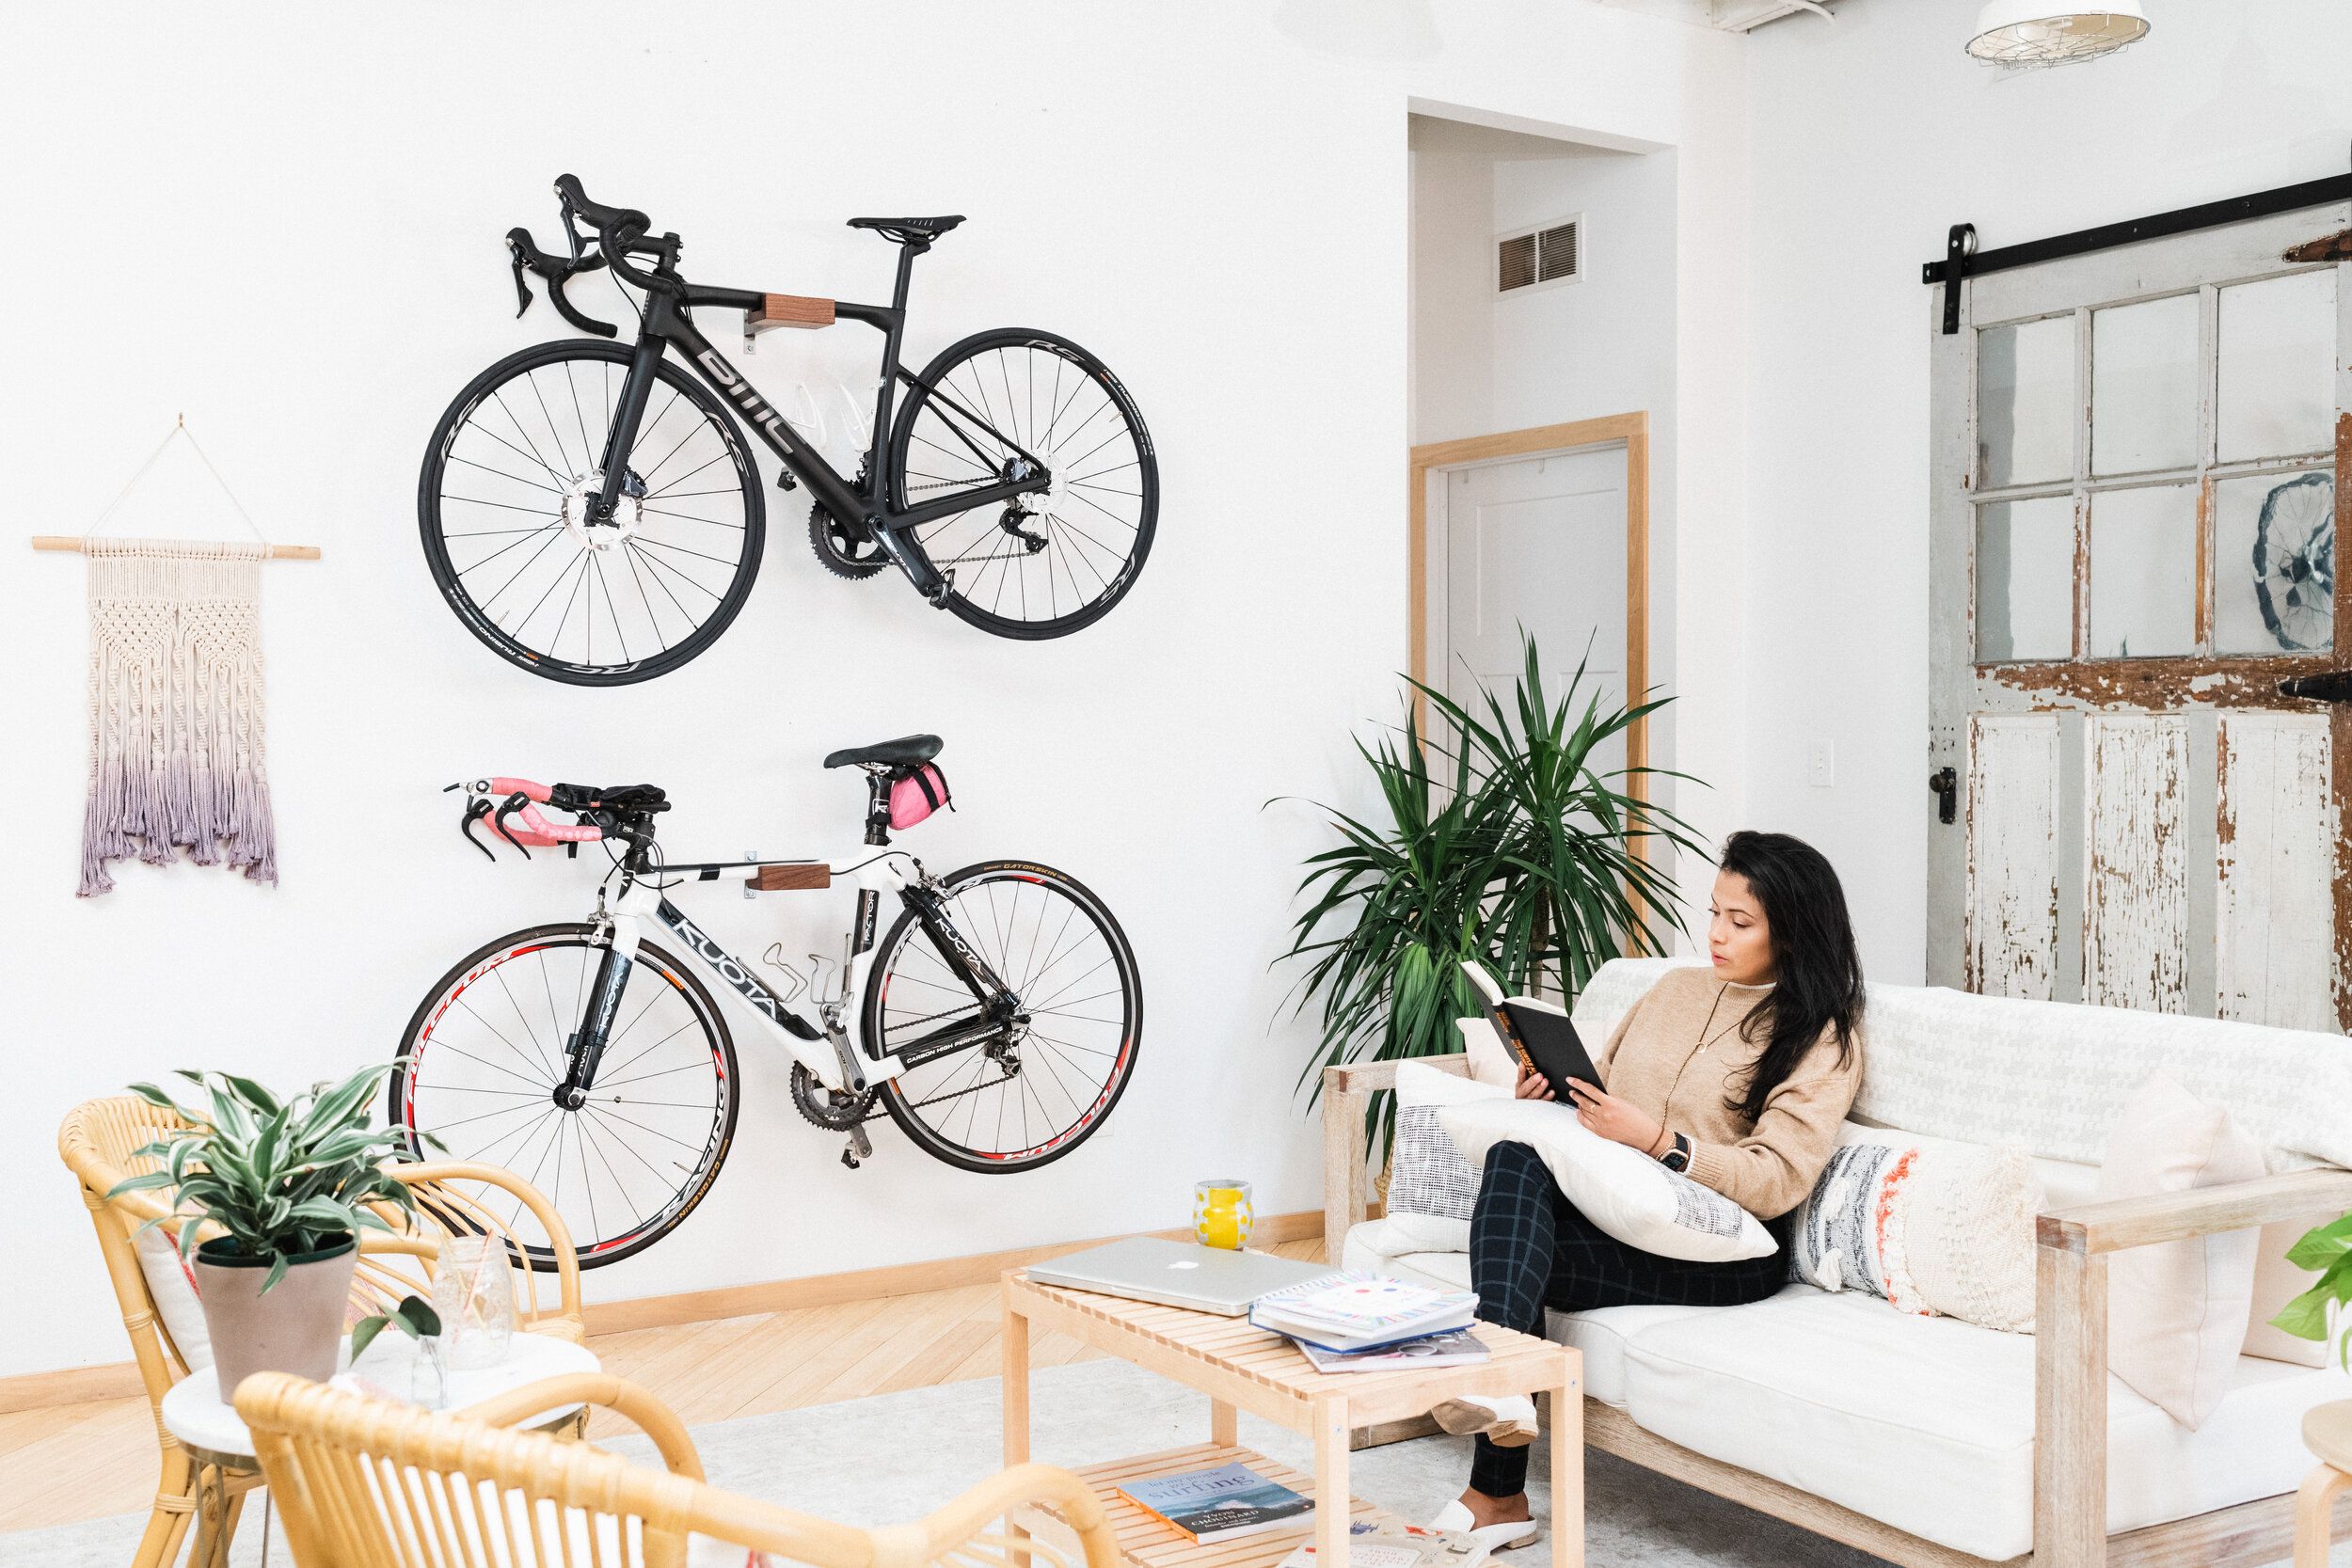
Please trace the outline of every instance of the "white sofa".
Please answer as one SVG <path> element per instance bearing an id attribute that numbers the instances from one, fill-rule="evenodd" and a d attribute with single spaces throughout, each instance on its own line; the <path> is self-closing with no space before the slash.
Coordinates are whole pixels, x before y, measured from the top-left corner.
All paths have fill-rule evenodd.
<path id="1" fill-rule="evenodd" d="M 1871 985 L 1857 1119 L 1935 1136 L 2021 1147 L 2035 1157 L 2051 1201 L 2039 1225 L 2037 1334 L 2016 1335 L 1901 1313 L 1879 1298 L 1792 1284 L 1768 1301 L 1733 1308 L 1639 1307 L 1549 1316 L 1549 1334 L 1583 1352 L 1587 1443 L 1904 1564 L 2264 1563 L 2285 1557 L 2291 1543 L 2292 1494 L 2312 1463 L 2298 1435 L 2304 1410 L 2352 1394 L 2352 1380 L 2330 1369 L 2246 1354 L 2219 1409 L 2192 1432 L 2106 1372 L 2106 1256 L 2135 1245 L 2265 1223 L 2266 1253 L 2280 1252 L 2303 1227 L 2352 1206 L 2352 1041 L 2331 1036 L 1925 989 Z M 2270 1174 L 2257 1180 L 2153 1199 L 2090 1203 L 2107 1128 L 2134 1088 L 2158 1069 L 2231 1114 L 2264 1147 Z M 1393 1063 L 1326 1070 L 1327 1243 L 1344 1265 L 1468 1287 L 1468 1255 L 1393 1251 L 1367 1212 L 1362 1114 L 1368 1096 L 1393 1081 Z M 1596 1040 L 1668 966 L 1668 959 L 1615 959 L 1595 974 L 1575 1008 L 1581 1031 Z M 2274 1329 L 2255 1331 L 2254 1348 L 2294 1354 Z"/>

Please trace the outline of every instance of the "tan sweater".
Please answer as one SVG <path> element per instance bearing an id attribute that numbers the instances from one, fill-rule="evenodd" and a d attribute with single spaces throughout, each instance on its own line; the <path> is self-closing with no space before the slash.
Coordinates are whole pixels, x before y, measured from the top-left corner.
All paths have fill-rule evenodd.
<path id="1" fill-rule="evenodd" d="M 1752 1127 L 1725 1103 L 1743 1098 L 1747 1071 L 1770 1040 L 1761 1027 L 1754 1043 L 1741 1038 L 1740 1022 L 1770 993 L 1769 988 L 1729 986 L 1705 968 L 1672 969 L 1621 1018 L 1596 1063 L 1605 1074 L 1604 1089 L 1690 1137 L 1693 1146 L 1690 1175 L 1764 1220 L 1785 1214 L 1806 1196 L 1827 1162 L 1861 1081 L 1862 1041 L 1857 1037 L 1850 1059 L 1841 1067 L 1833 1025 L 1767 1101 L 1763 1115 Z"/>

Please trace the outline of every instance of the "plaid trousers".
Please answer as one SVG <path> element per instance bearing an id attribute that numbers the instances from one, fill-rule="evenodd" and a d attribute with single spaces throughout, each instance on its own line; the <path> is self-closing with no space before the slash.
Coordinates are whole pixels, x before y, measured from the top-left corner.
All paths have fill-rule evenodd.
<path id="1" fill-rule="evenodd" d="M 1772 1227 L 1780 1246 L 1759 1259 L 1710 1263 L 1669 1259 L 1632 1246 L 1602 1232 L 1560 1191 L 1539 1155 L 1525 1143 L 1494 1144 L 1487 1156 L 1471 1222 L 1470 1268 L 1481 1320 L 1540 1337 L 1546 1307 L 1566 1311 L 1635 1305 L 1739 1306 L 1776 1293 L 1787 1278 L 1787 1237 L 1781 1225 Z M 1524 1490 L 1531 1449 L 1502 1449 L 1477 1438 L 1470 1486 L 1490 1497 L 1510 1497 Z"/>

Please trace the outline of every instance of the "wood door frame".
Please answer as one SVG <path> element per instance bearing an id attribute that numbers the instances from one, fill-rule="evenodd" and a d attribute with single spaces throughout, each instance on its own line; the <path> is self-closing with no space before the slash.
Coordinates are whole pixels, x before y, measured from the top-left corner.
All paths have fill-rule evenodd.
<path id="1" fill-rule="evenodd" d="M 1649 415 L 1645 410 L 1417 446 L 1410 449 L 1408 552 L 1409 673 L 1414 680 L 1430 685 L 1427 645 L 1427 489 L 1432 474 L 1508 458 L 1558 454 L 1621 445 L 1626 454 L 1627 555 L 1626 701 L 1629 706 L 1643 700 L 1648 689 Z M 1629 771 L 1646 768 L 1648 717 L 1636 720 L 1626 733 L 1626 761 Z M 1645 801 L 1649 799 L 1645 774 L 1629 771 L 1627 793 Z M 1426 731 L 1426 700 L 1416 690 L 1413 700 L 1416 721 Z M 1635 847 L 1639 855 L 1647 844 L 1642 839 Z"/>

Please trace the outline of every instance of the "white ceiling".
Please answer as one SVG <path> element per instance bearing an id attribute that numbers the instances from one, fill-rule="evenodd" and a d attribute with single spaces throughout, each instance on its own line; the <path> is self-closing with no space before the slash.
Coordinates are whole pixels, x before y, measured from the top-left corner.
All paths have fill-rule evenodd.
<path id="1" fill-rule="evenodd" d="M 1817 4 L 1805 0 L 1600 0 L 1600 3 L 1709 28 L 1744 31 L 1788 17 L 1810 17 L 1817 22 L 1824 19 L 1817 13 Z M 1818 13 L 1832 9 L 1838 0 L 1819 0 Z"/>

